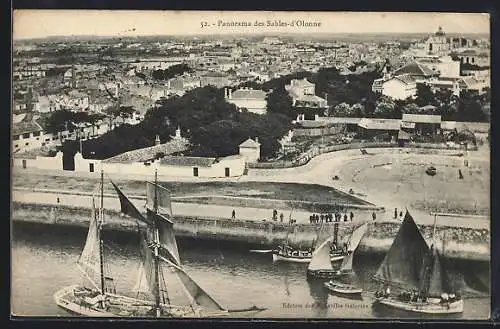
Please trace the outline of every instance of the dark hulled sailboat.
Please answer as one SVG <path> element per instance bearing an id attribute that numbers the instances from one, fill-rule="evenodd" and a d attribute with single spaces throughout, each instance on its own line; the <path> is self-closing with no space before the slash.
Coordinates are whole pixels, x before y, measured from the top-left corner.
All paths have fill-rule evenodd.
<path id="1" fill-rule="evenodd" d="M 412 312 L 435 314 L 463 313 L 463 300 L 455 294 L 442 259 L 439 253 L 433 246 L 429 248 L 408 210 L 394 241 L 373 278 L 385 285 L 385 291 L 377 291 L 376 296 L 376 303 Z"/>

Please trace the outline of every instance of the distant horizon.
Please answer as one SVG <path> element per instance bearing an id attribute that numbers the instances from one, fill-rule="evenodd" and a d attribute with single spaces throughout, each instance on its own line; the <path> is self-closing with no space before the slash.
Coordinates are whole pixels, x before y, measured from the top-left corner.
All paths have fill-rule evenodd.
<path id="1" fill-rule="evenodd" d="M 309 37 L 316 38 L 329 35 L 334 36 L 359 36 L 364 35 L 368 37 L 371 36 L 389 36 L 393 35 L 398 36 L 418 36 L 427 35 L 430 33 L 422 32 L 366 32 L 344 33 L 336 32 L 332 33 L 328 32 L 306 33 L 269 33 L 263 32 L 261 33 L 256 33 L 220 34 L 214 34 L 210 35 L 202 34 L 197 35 L 193 34 L 168 34 L 146 35 L 123 36 L 109 35 L 54 35 L 42 37 L 26 38 L 17 39 L 13 41 L 32 41 L 39 40 L 62 39 L 79 39 L 77 38 L 88 39 L 92 38 L 101 39 L 114 39 L 118 38 L 122 39 L 147 38 L 206 38 L 217 38 L 218 36 L 226 38 L 235 37 L 298 37 Z M 472 33 L 459 33 L 446 33 L 447 36 L 469 35 L 482 36 L 489 36 L 489 34 L 480 32 Z"/>
<path id="2" fill-rule="evenodd" d="M 367 12 L 283 12 L 255 11 L 251 12 L 217 11 L 122 11 L 100 10 L 14 10 L 13 21 L 13 41 L 55 38 L 75 38 L 82 37 L 111 38 L 156 37 L 204 37 L 218 35 L 226 37 L 233 35 L 237 36 L 278 35 L 286 34 L 291 35 L 346 35 L 434 34 L 440 26 L 447 35 L 490 35 L 489 14 L 477 13 L 411 13 Z M 313 26 L 272 26 L 267 24 L 268 20 L 272 22 L 303 22 Z M 221 23 L 243 22 L 243 26 L 229 26 Z M 257 20 L 262 26 L 254 25 Z"/>

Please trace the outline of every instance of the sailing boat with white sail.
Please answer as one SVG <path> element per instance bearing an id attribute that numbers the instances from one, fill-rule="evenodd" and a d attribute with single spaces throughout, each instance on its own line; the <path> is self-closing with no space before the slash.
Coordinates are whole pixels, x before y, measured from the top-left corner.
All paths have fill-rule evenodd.
<path id="1" fill-rule="evenodd" d="M 413 312 L 435 314 L 463 313 L 463 301 L 452 287 L 445 264 L 438 251 L 433 245 L 429 248 L 408 210 L 394 241 L 376 273 L 374 279 L 385 284 L 384 291 L 377 291 L 375 295 L 377 303 L 395 308 Z M 396 294 L 394 290 L 399 290 Z"/>
<path id="2" fill-rule="evenodd" d="M 343 283 L 337 279 L 342 276 L 350 276 L 355 277 L 356 275 L 353 269 L 353 262 L 354 254 L 362 239 L 366 232 L 368 227 L 368 223 L 365 223 L 353 231 L 353 232 L 349 239 L 348 244 L 348 255 L 344 259 L 339 270 L 334 273 L 334 278 L 330 281 L 325 283 L 326 288 L 333 292 L 344 294 L 360 294 L 363 289 L 355 285 Z"/>
<path id="3" fill-rule="evenodd" d="M 106 262 L 101 234 L 104 216 L 103 197 L 103 173 L 101 173 L 101 205 L 97 213 L 93 207 L 86 244 L 78 261 L 78 265 L 91 285 L 74 285 L 66 287 L 55 293 L 54 298 L 58 306 L 66 310 L 79 315 L 97 317 L 129 317 L 133 316 L 148 317 L 204 317 L 247 316 L 254 315 L 264 310 L 255 306 L 239 310 L 230 310 L 223 307 L 194 281 L 182 267 L 173 230 L 172 213 L 170 203 L 170 193 L 156 183 L 147 182 L 147 215 L 144 216 L 115 184 L 111 182 L 119 197 L 121 206 L 121 212 L 136 219 L 146 225 L 146 230 L 139 230 L 141 238 L 141 264 L 135 286 L 123 294 L 117 294 L 111 278 L 107 277 Z M 165 277 L 171 273 L 176 278 L 189 302 L 176 304 L 171 298 L 168 288 L 172 282 L 166 282 Z M 125 295 L 134 293 L 134 297 Z M 95 276 L 100 279 L 98 284 Z"/>

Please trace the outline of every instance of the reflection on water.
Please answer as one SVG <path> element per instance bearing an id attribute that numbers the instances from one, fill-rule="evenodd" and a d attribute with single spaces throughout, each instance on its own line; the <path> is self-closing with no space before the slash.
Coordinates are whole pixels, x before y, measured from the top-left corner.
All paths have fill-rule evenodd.
<path id="1" fill-rule="evenodd" d="M 328 293 L 322 281 L 306 281 L 306 264 L 282 263 L 273 263 L 270 254 L 255 254 L 219 243 L 202 243 L 181 238 L 178 242 L 181 258 L 186 269 L 199 284 L 223 305 L 229 308 L 245 307 L 253 304 L 269 308 L 259 315 L 263 317 L 330 318 L 415 317 L 416 315 L 385 308 L 372 307 L 373 295 L 369 292 L 380 288 L 370 279 L 383 258 L 355 256 L 353 267 L 357 275 L 347 283 L 355 283 L 365 289 L 361 299 L 349 298 Z M 83 282 L 80 274 L 75 265 L 84 243 L 86 231 L 82 229 L 68 228 L 16 223 L 14 227 L 14 237 L 12 255 L 12 309 L 15 314 L 23 315 L 68 316 L 66 312 L 58 308 L 53 301 L 53 293 L 63 286 Z M 483 277 L 488 277 L 489 269 L 488 264 L 454 263 L 452 277 L 466 298 L 463 314 L 452 316 L 456 318 L 487 318 L 489 314 L 489 283 Z M 126 292 L 134 285 L 138 266 L 137 236 L 130 234 L 112 234 L 105 231 L 106 245 L 106 258 L 110 273 L 114 277 L 117 291 Z"/>

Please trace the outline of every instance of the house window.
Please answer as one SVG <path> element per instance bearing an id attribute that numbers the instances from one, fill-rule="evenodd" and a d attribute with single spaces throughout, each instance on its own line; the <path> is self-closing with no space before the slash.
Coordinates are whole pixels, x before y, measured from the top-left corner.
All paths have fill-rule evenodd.
<path id="1" fill-rule="evenodd" d="M 47 143 L 42 143 L 41 146 L 45 146 L 46 144 Z"/>
<path id="2" fill-rule="evenodd" d="M 14 145 L 15 148 L 19 148 L 19 145 L 17 144 Z"/>
<path id="3" fill-rule="evenodd" d="M 226 167 L 225 170 L 225 177 L 229 177 L 230 175 L 230 168 Z"/>
<path id="4" fill-rule="evenodd" d="M 198 177 L 199 173 L 199 171 L 197 167 L 194 167 L 193 170 L 193 175 L 194 177 Z"/>
<path id="5" fill-rule="evenodd" d="M 38 138 L 37 136 L 36 140 L 40 140 L 39 136 Z"/>
<path id="6" fill-rule="evenodd" d="M 20 138 L 20 136 L 18 135 L 14 135 L 13 138 L 13 140 L 19 140 Z"/>
<path id="7" fill-rule="evenodd" d="M 27 163 L 26 159 L 23 159 L 22 162 L 22 168 L 25 169 L 27 168 Z"/>
<path id="8" fill-rule="evenodd" d="M 23 136 L 24 139 L 30 138 L 30 133 L 24 133 Z"/>
<path id="9" fill-rule="evenodd" d="M 40 131 L 36 131 L 38 132 L 33 132 L 33 136 L 36 136 L 34 137 L 39 136 L 40 136 L 41 132 L 40 134 Z"/>
<path id="10" fill-rule="evenodd" d="M 90 163 L 89 166 L 89 170 L 90 172 L 94 172 L 94 163 Z"/>
<path id="11" fill-rule="evenodd" d="M 46 138 L 45 141 L 45 142 L 49 142 L 50 140 L 50 138 Z"/>
<path id="12" fill-rule="evenodd" d="M 25 146 L 28 146 L 30 144 L 27 142 L 26 141 Z"/>

